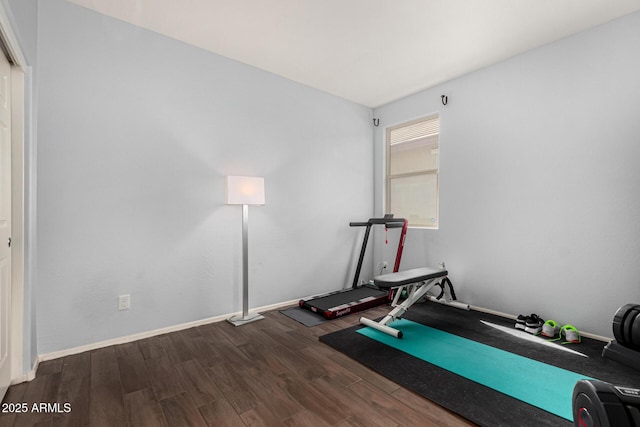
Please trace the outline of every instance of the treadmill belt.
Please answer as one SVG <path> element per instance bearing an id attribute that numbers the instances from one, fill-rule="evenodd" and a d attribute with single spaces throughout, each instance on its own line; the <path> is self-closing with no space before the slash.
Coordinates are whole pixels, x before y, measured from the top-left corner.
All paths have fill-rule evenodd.
<path id="1" fill-rule="evenodd" d="M 335 310 L 340 308 L 358 303 L 387 297 L 387 292 L 372 288 L 364 287 L 352 289 L 331 294 L 308 301 L 308 303 L 319 310 L 324 311 Z"/>

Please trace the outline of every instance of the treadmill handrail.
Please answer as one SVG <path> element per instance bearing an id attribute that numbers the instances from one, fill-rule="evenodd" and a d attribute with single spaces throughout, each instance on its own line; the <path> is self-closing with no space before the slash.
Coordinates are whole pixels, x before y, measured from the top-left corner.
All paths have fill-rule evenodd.
<path id="1" fill-rule="evenodd" d="M 404 218 L 371 218 L 366 222 L 350 222 L 349 224 L 351 227 L 364 226 L 379 224 L 383 224 L 388 225 L 386 226 L 390 228 L 397 227 L 403 227 L 405 220 Z"/>
<path id="2" fill-rule="evenodd" d="M 373 225 L 384 224 L 386 228 L 402 228 L 396 259 L 394 267 L 394 272 L 398 271 L 404 243 L 408 222 L 405 218 L 394 218 L 390 215 L 383 218 L 371 218 L 366 222 L 351 222 L 349 226 L 366 226 L 363 242 L 360 253 L 352 285 L 353 290 L 357 288 L 363 262 L 369 238 L 370 231 Z"/>

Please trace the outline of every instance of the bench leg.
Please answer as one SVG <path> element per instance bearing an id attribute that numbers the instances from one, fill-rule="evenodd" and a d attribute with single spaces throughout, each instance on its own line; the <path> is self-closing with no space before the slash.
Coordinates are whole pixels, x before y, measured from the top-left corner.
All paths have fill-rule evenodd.
<path id="1" fill-rule="evenodd" d="M 453 306 L 453 307 L 465 310 L 469 310 L 470 308 L 469 304 L 463 303 L 453 299 L 451 291 L 449 287 L 445 285 L 443 288 L 443 294 L 440 299 L 430 295 L 426 297 L 430 301 L 435 302 L 446 305 Z"/>
<path id="2" fill-rule="evenodd" d="M 404 285 L 397 288 L 392 305 L 394 307 L 384 318 L 377 322 L 364 317 L 360 317 L 360 323 L 378 330 L 382 332 L 398 338 L 402 338 L 402 332 L 396 329 L 389 327 L 388 324 L 397 319 L 401 318 L 410 307 L 417 302 L 434 286 L 438 283 L 438 278 L 415 284 Z M 399 297 L 403 289 L 407 289 L 408 297 L 402 303 L 398 304 Z"/>

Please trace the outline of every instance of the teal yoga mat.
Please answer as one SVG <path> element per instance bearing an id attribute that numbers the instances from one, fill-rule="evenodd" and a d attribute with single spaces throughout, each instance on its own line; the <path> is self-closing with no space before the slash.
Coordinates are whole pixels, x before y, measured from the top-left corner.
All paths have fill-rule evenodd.
<path id="1" fill-rule="evenodd" d="M 403 338 L 399 339 L 368 327 L 356 331 L 361 334 L 468 379 L 566 419 L 572 422 L 572 394 L 575 383 L 579 380 L 592 378 L 502 350 L 404 319 L 394 321 L 389 325 L 403 332 Z"/>

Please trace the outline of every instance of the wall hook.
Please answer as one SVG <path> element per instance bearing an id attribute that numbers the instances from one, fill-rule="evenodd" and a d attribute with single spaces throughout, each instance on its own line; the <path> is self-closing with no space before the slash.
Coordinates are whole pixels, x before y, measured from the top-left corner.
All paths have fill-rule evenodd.
<path id="1" fill-rule="evenodd" d="M 375 127 L 378 127 L 379 125 L 380 119 L 373 118 L 373 123 Z"/>
<path id="2" fill-rule="evenodd" d="M 448 97 L 445 95 L 441 95 L 441 98 L 442 104 L 446 106 L 448 102 Z"/>

